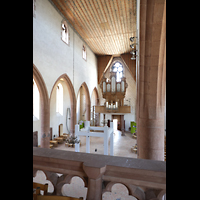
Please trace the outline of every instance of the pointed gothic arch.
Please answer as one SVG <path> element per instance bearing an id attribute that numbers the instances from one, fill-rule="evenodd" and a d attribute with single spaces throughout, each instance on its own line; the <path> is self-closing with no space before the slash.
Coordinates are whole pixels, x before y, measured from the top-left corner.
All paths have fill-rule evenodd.
<path id="1" fill-rule="evenodd" d="M 45 148 L 49 148 L 50 132 L 50 128 L 49 130 L 50 124 L 50 111 L 48 93 L 46 86 L 46 85 L 43 78 L 41 74 L 35 65 L 33 63 L 33 77 L 37 85 L 40 95 L 40 107 L 41 112 L 40 116 L 41 120 L 41 147 Z"/>
<path id="2" fill-rule="evenodd" d="M 57 84 L 60 79 L 62 78 L 63 80 L 66 84 L 69 92 L 70 100 L 71 117 L 70 128 L 70 133 L 74 134 L 76 121 L 76 114 L 75 116 L 76 110 L 76 98 L 74 88 L 72 83 L 70 79 L 66 73 L 64 74 L 63 74 L 59 77 L 58 78 L 55 82 L 53 86 L 51 91 L 50 98 L 51 100 L 52 92 L 54 88 Z"/>
<path id="3" fill-rule="evenodd" d="M 86 120 L 89 121 L 90 121 L 90 108 L 91 104 L 89 90 L 87 84 L 85 82 L 82 84 L 86 97 Z"/>
<path id="4" fill-rule="evenodd" d="M 96 98 L 95 105 L 99 105 L 99 96 L 97 88 L 95 87 L 93 90 L 91 96 L 91 100 L 92 98 L 93 92 Z"/>
<path id="5" fill-rule="evenodd" d="M 99 95 L 96 87 L 95 87 L 92 92 L 91 97 L 91 117 L 90 115 L 91 119 L 91 125 L 94 126 L 99 126 L 100 122 L 99 119 L 100 121 L 100 113 L 96 113 L 95 110 L 95 106 L 99 106 L 99 101 L 100 103 L 99 99 Z"/>
<path id="6" fill-rule="evenodd" d="M 86 121 L 90 121 L 90 108 L 91 104 L 89 90 L 87 84 L 84 82 L 83 82 L 79 89 L 78 93 L 77 94 L 78 96 L 81 87 L 83 87 L 83 88 L 85 95 L 86 99 L 84 100 L 86 100 L 85 104 L 86 112 Z"/>

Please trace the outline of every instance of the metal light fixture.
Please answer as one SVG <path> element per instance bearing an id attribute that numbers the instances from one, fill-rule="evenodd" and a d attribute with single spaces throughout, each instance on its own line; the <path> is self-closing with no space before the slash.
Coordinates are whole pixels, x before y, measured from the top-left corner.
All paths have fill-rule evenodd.
<path id="1" fill-rule="evenodd" d="M 134 50 L 129 53 L 135 55 L 135 51 Z"/>
<path id="2" fill-rule="evenodd" d="M 136 43 L 132 43 L 130 46 L 133 50 L 129 53 L 132 54 L 131 60 L 136 60 L 136 55 L 137 57 L 136 52 L 137 50 L 134 49 L 134 46 L 139 44 Z M 134 42 L 134 39 L 138 37 L 130 37 L 130 41 L 133 42 Z M 137 42 L 136 40 L 135 42 Z"/>
<path id="3" fill-rule="evenodd" d="M 134 42 L 134 37 L 130 37 L 130 41 L 133 42 Z"/>
<path id="4" fill-rule="evenodd" d="M 135 60 L 137 58 L 133 55 L 131 58 L 131 60 Z"/>

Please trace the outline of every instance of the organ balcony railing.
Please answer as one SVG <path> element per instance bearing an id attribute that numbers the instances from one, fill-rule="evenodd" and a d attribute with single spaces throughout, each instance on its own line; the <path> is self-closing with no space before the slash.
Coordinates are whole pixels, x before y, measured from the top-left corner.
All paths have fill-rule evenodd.
<path id="1" fill-rule="evenodd" d="M 69 183 L 74 176 L 79 176 L 84 181 L 85 185 L 88 189 L 86 199 L 89 200 L 101 200 L 104 192 L 110 192 L 114 184 L 120 183 L 126 186 L 130 194 L 139 200 L 163 200 L 166 190 L 166 162 L 153 160 L 139 159 L 133 158 L 91 154 L 87 153 L 75 152 L 52 149 L 33 147 L 33 176 L 36 175 L 37 170 L 42 170 L 47 175 L 47 179 L 53 184 L 54 190 L 52 194 L 62 196 L 62 192 L 61 192 L 63 185 Z M 57 173 L 62 174 L 58 176 Z"/>

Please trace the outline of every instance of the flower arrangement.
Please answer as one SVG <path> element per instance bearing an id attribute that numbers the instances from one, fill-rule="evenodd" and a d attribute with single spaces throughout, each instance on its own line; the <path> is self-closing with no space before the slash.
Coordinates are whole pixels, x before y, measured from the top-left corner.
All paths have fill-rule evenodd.
<path id="1" fill-rule="evenodd" d="M 76 142 L 77 144 L 80 143 L 80 140 L 77 139 L 77 135 L 76 137 L 70 136 L 67 140 L 66 138 L 66 143 L 71 144 L 73 147 L 75 144 Z"/>

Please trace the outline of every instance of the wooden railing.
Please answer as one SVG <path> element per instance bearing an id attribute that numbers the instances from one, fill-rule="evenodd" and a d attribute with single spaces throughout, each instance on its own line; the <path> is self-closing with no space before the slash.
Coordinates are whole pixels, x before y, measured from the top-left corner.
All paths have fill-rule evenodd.
<path id="1" fill-rule="evenodd" d="M 85 185 L 88 189 L 87 196 L 87 200 L 101 200 L 103 192 L 110 192 L 113 185 L 117 183 L 121 183 L 127 187 L 129 194 L 135 197 L 139 200 L 162 200 L 163 195 L 166 193 L 166 162 L 142 159 L 131 158 L 103 155 L 99 155 L 87 153 L 75 152 L 52 149 L 33 147 L 33 176 L 36 175 L 37 170 L 42 170 L 46 174 L 47 178 L 54 186 L 54 195 L 62 195 L 61 190 L 63 185 L 69 183 L 74 176 L 79 176 L 84 181 Z M 56 173 L 63 174 L 62 176 L 58 176 Z"/>

